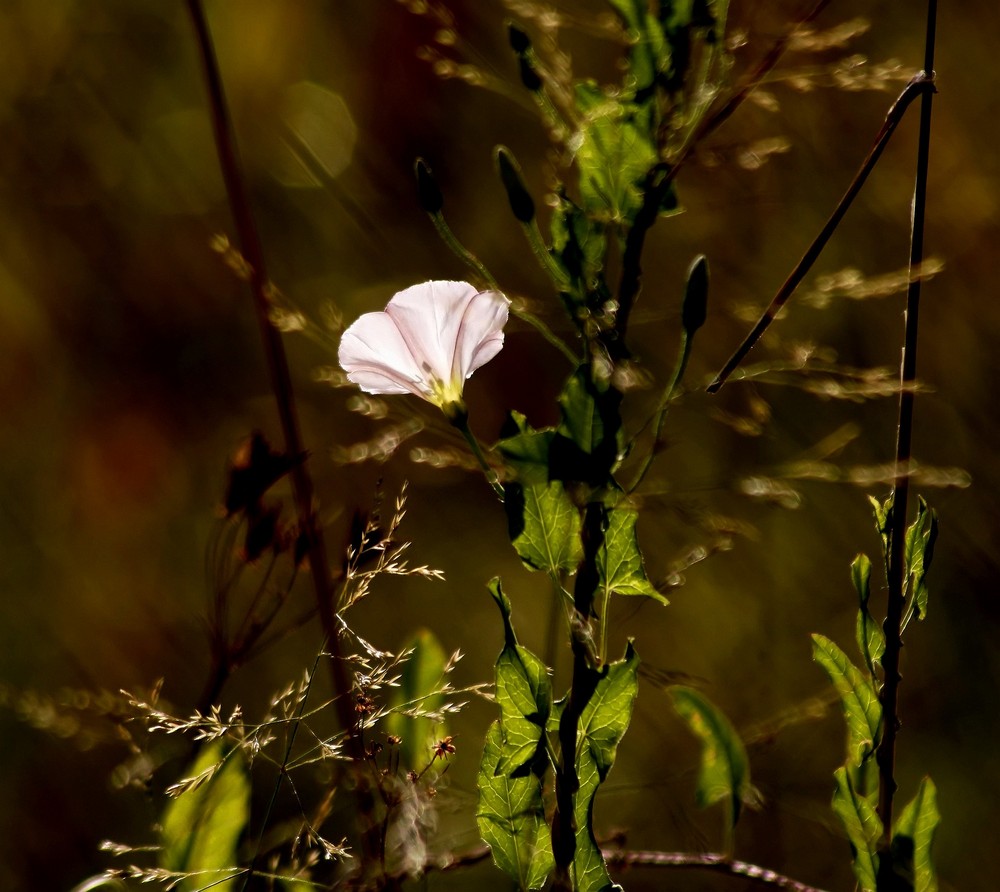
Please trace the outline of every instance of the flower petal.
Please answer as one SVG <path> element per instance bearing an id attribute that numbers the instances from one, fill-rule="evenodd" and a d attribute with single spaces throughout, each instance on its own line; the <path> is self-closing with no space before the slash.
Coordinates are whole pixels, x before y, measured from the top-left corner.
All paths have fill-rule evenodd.
<path id="1" fill-rule="evenodd" d="M 425 376 L 432 377 L 444 384 L 453 379 L 456 346 L 466 309 L 478 292 L 469 283 L 452 281 L 429 281 L 408 288 L 394 295 L 384 311 L 393 319 L 409 348 L 414 360 Z"/>
<path id="2" fill-rule="evenodd" d="M 366 392 L 386 394 L 410 392 L 427 399 L 429 391 L 425 375 L 421 373 L 408 346 L 394 320 L 385 311 L 364 314 L 352 324 L 342 336 L 338 353 L 338 361 L 350 380 Z"/>
<path id="3" fill-rule="evenodd" d="M 484 291 L 476 294 L 467 304 L 458 333 L 453 365 L 453 373 L 460 381 L 464 381 L 477 369 L 497 355 L 504 343 L 503 329 L 508 320 L 509 300 L 497 291 Z"/>

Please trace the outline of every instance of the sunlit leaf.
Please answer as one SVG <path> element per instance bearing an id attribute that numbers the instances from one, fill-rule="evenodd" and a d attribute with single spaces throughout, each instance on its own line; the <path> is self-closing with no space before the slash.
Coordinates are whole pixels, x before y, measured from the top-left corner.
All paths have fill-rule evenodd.
<path id="1" fill-rule="evenodd" d="M 624 434 L 620 415 L 621 393 L 609 386 L 599 386 L 590 379 L 591 371 L 587 366 L 581 366 L 568 379 L 558 399 L 562 418 L 550 448 L 550 478 L 555 479 L 588 483 L 593 486 L 606 486 L 624 446 Z"/>
<path id="2" fill-rule="evenodd" d="M 648 108 L 607 95 L 600 87 L 590 81 L 576 84 L 576 97 L 583 121 L 578 137 L 576 160 L 580 175 L 579 188 L 584 210 L 602 219 L 628 223 L 632 222 L 643 201 L 642 184 L 658 160 L 653 138 L 653 122 Z"/>
<path id="3" fill-rule="evenodd" d="M 742 806 L 751 793 L 749 761 L 743 742 L 725 715 L 697 690 L 683 686 L 674 686 L 669 690 L 675 709 L 702 743 L 702 749 L 697 791 L 697 803 L 703 808 L 721 800 L 728 800 L 733 825 L 738 820 Z"/>
<path id="4" fill-rule="evenodd" d="M 216 883 L 212 888 L 224 891 L 236 888 L 235 881 L 218 882 L 237 866 L 237 845 L 248 819 L 250 788 L 245 765 L 239 752 L 225 753 L 223 741 L 217 740 L 203 746 L 189 772 L 190 778 L 207 777 L 202 783 L 191 785 L 167 806 L 161 820 L 162 849 L 160 855 L 160 865 L 168 870 L 198 874 L 184 881 L 176 888 L 189 892 Z"/>
<path id="5" fill-rule="evenodd" d="M 907 530 L 905 546 L 905 563 L 907 575 L 910 585 L 910 592 L 918 619 L 923 619 L 926 615 L 929 592 L 925 581 L 926 575 L 932 561 L 935 542 L 937 537 L 938 525 L 936 512 L 929 508 L 925 500 L 919 497 L 917 517 Z"/>
<path id="6" fill-rule="evenodd" d="M 858 767 L 871 755 L 880 737 L 881 708 L 873 683 L 854 666 L 846 655 L 829 639 L 819 634 L 813 634 L 813 657 L 826 671 L 841 698 L 848 726 L 848 757 L 851 764 Z"/>
<path id="7" fill-rule="evenodd" d="M 495 863 L 518 883 L 520 890 L 538 889 L 543 886 L 554 865 L 549 828 L 546 822 L 540 779 L 534 774 L 513 778 L 506 773 L 496 771 L 502 757 L 503 737 L 499 722 L 494 722 L 488 731 L 478 777 L 479 803 L 476 815 L 480 834 L 491 850 Z"/>
<path id="8" fill-rule="evenodd" d="M 862 892 L 875 892 L 879 861 L 877 849 L 882 832 L 882 825 L 870 801 L 852 788 L 846 767 L 840 767 L 834 773 L 836 784 L 832 805 L 835 812 L 841 819 L 854 852 L 854 872 Z"/>
<path id="9" fill-rule="evenodd" d="M 932 859 L 932 845 L 935 833 L 941 817 L 936 805 L 936 788 L 930 777 L 924 777 L 915 797 L 903 810 L 897 819 L 893 834 L 892 849 L 895 867 L 899 870 L 901 865 L 912 884 L 913 892 L 938 892 L 938 883 Z"/>
<path id="10" fill-rule="evenodd" d="M 856 638 L 860 653 L 871 676 L 875 677 L 875 665 L 881 657 L 885 648 L 885 640 L 882 628 L 872 617 L 868 608 L 870 597 L 870 580 L 872 565 L 867 555 L 859 554 L 851 564 L 851 577 L 859 598 L 859 609 L 856 626 Z"/>
<path id="11" fill-rule="evenodd" d="M 496 699 L 501 714 L 500 723 L 503 747 L 495 766 L 497 773 L 507 774 L 528 768 L 535 757 L 552 708 L 552 688 L 547 668 L 535 655 L 517 643 L 510 616 L 510 602 L 502 590 L 499 579 L 494 578 L 489 584 L 490 591 L 501 612 L 505 629 L 505 644 L 495 666 L 496 688 Z"/>
<path id="12" fill-rule="evenodd" d="M 646 574 L 636 534 L 637 512 L 625 509 L 614 509 L 609 512 L 608 528 L 598 556 L 599 585 L 605 599 L 611 594 L 650 597 L 666 605 L 668 600 L 652 586 Z"/>
<path id="13" fill-rule="evenodd" d="M 621 888 L 612 883 L 594 833 L 593 822 L 594 800 L 598 788 L 607 776 L 615 760 L 618 746 L 630 722 L 634 701 L 638 691 L 638 675 L 639 659 L 630 641 L 624 659 L 606 666 L 590 699 L 580 715 L 577 741 L 577 770 L 580 787 L 575 796 L 574 812 L 577 827 L 573 874 L 577 892 L 600 892 Z"/>
<path id="14" fill-rule="evenodd" d="M 593 831 L 593 814 L 594 798 L 601 782 L 597 763 L 589 747 L 580 747 L 577 758 L 577 769 L 579 788 L 575 795 L 574 814 L 577 827 L 576 834 L 576 845 L 572 867 L 572 876 L 576 892 L 620 892 L 621 887 L 612 882 L 602 853 Z"/>
<path id="15" fill-rule="evenodd" d="M 888 559 L 891 549 L 891 535 L 893 504 L 893 498 L 891 494 L 884 502 L 879 502 L 875 497 L 869 496 L 869 501 L 873 509 L 876 523 L 876 529 L 880 536 L 882 543 L 882 550 L 886 568 L 888 571 Z"/>
<path id="16" fill-rule="evenodd" d="M 523 485 L 543 485 L 549 483 L 549 448 L 554 432 L 551 428 L 537 431 L 528 424 L 524 415 L 513 410 L 510 414 L 510 426 L 518 432 L 500 439 L 495 448 L 503 457 L 508 467 L 515 472 L 517 481 Z"/>
<path id="17" fill-rule="evenodd" d="M 430 712 L 440 708 L 445 696 L 440 692 L 447 655 L 434 634 L 426 629 L 421 629 L 405 644 L 404 649 L 413 649 L 413 654 L 402 668 L 398 685 L 392 689 L 389 705 L 392 709 L 407 707 L 422 712 Z M 447 735 L 447 726 L 428 717 L 413 717 L 391 712 L 385 723 L 385 732 L 401 738 L 400 759 L 404 766 L 419 771 L 427 765 L 432 755 L 431 749 L 434 743 Z"/>
<path id="18" fill-rule="evenodd" d="M 575 570 L 582 553 L 580 538 L 581 516 L 560 482 L 554 481 L 547 484 L 521 486 L 515 483 L 505 485 L 505 509 L 507 513 L 510 536 L 515 549 L 522 560 L 529 568 L 554 573 Z"/>
<path id="19" fill-rule="evenodd" d="M 582 290 L 575 290 L 572 295 L 583 304 L 589 291 L 600 288 L 607 242 L 604 223 L 587 215 L 564 195 L 560 195 L 558 204 L 554 210 L 551 223 L 552 252 L 572 282 L 582 286 Z"/>
<path id="20" fill-rule="evenodd" d="M 581 746 L 584 741 L 594 757 L 601 782 L 605 779 L 615 760 L 618 745 L 628 727 L 635 698 L 638 692 L 638 672 L 640 660 L 630 641 L 623 659 L 607 666 L 590 699 L 581 713 L 578 730 Z"/>

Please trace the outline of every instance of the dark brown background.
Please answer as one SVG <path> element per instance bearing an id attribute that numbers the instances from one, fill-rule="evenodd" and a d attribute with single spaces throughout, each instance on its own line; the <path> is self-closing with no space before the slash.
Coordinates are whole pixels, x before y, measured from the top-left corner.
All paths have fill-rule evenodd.
<path id="1" fill-rule="evenodd" d="M 144 842 L 160 804 L 113 788 L 113 770 L 127 755 L 97 720 L 67 724 L 45 706 L 79 691 L 138 689 L 164 677 L 164 697 L 186 712 L 207 675 L 204 553 L 216 522 L 227 458 L 253 427 L 279 436 L 247 293 L 208 246 L 214 233 L 231 230 L 205 113 L 203 85 L 182 3 L 8 0 L 0 10 L 0 686 L 0 889 L 66 889 L 110 863 L 95 850 L 101 839 Z M 382 306 L 395 290 L 422 279 L 466 276 L 415 205 L 410 170 L 416 154 L 430 160 L 445 191 L 450 224 L 510 290 L 547 307 L 551 300 L 492 173 L 491 148 L 502 141 L 517 153 L 536 197 L 544 192 L 546 138 L 520 91 L 501 25 L 507 12 L 500 2 L 452 2 L 464 43 L 451 52 L 501 80 L 513 99 L 437 76 L 416 54 L 435 28 L 391 0 L 248 0 L 208 4 L 273 278 L 317 327 L 329 300 L 348 318 Z M 898 773 L 905 801 L 925 772 L 936 780 L 943 820 L 935 850 L 944 888 L 989 888 L 998 800 L 996 598 L 998 521 L 995 245 L 998 237 L 997 96 L 992 81 L 996 5 L 978 0 L 942 7 L 927 244 L 947 269 L 925 287 L 919 376 L 934 389 L 918 400 L 914 449 L 922 463 L 968 471 L 970 488 L 922 489 L 940 513 L 942 531 L 931 579 L 931 617 L 907 636 Z M 692 392 L 670 417 L 670 444 L 648 484 L 661 492 L 639 527 L 652 578 L 707 538 L 689 522 L 695 507 L 740 517 L 757 532 L 688 571 L 670 606 L 616 604 L 615 648 L 630 634 L 647 665 L 705 678 L 709 695 L 745 730 L 825 693 L 824 676 L 810 661 L 808 633 L 819 630 L 853 650 L 854 599 L 847 570 L 854 553 L 877 549 L 863 486 L 800 482 L 795 511 L 740 496 L 741 477 L 771 474 L 847 423 L 859 433 L 835 459 L 843 468 L 887 462 L 892 454 L 895 402 L 823 400 L 790 386 L 732 386 L 715 398 Z M 882 92 L 775 88 L 776 113 L 750 103 L 711 142 L 723 155 L 764 136 L 786 136 L 791 148 L 755 172 L 731 163 L 689 166 L 678 181 L 686 214 L 659 224 L 649 245 L 646 287 L 636 315 L 636 350 L 661 381 L 672 365 L 683 271 L 695 252 L 707 252 L 714 270 L 710 320 L 698 338 L 687 382 L 701 387 L 747 329 L 733 308 L 766 302 L 830 210 L 867 148 L 899 83 Z M 549 590 L 511 556 L 502 516 L 480 478 L 410 463 L 405 446 L 389 464 L 338 465 L 333 449 L 368 438 L 376 428 L 345 407 L 350 394 L 315 382 L 314 369 L 335 362 L 331 350 L 294 335 L 287 342 L 332 547 L 339 547 L 353 506 L 369 504 L 378 477 L 390 495 L 408 478 L 413 561 L 443 568 L 449 581 L 381 583 L 351 621 L 380 645 L 397 648 L 421 624 L 468 654 L 456 677 L 465 684 L 488 678 L 502 634 L 484 582 L 503 574 L 525 644 L 542 649 Z M 827 806 L 845 732 L 837 707 L 752 745 L 753 778 L 766 800 L 763 812 L 747 814 L 737 833 L 737 854 L 830 889 L 851 888 L 849 853 Z M 695 745 L 669 712 L 663 692 L 646 683 L 613 774 L 597 802 L 600 829 L 624 828 L 635 848 L 717 849 L 721 815 L 693 808 Z M 871 277 L 905 266 L 916 118 L 908 119 L 814 272 L 856 267 Z M 755 359 L 778 355 L 782 343 L 809 340 L 832 348 L 846 366 L 892 366 L 900 355 L 901 297 L 793 309 Z M 490 441 L 508 408 L 521 408 L 536 425 L 550 422 L 562 370 L 550 349 L 524 327 L 511 325 L 506 350 L 467 385 L 474 428 Z M 294 186 L 283 131 L 297 84 L 307 81 L 340 95 L 357 131 L 353 146 L 341 146 L 344 119 L 322 119 L 316 152 L 350 151 L 348 167 L 316 188 Z M 822 16 L 822 28 L 865 16 L 872 27 L 849 46 L 875 64 L 894 58 L 912 72 L 922 60 L 923 20 L 910 4 L 840 0 Z M 491 707 L 477 702 L 452 728 L 458 748 L 444 796 L 439 839 L 456 850 L 473 845 L 474 773 Z M 311 661 L 320 637 L 310 626 L 236 677 L 224 700 L 253 712 Z M 733 3 L 733 18 L 750 34 L 737 66 L 757 57 L 796 4 Z M 564 34 L 577 72 L 611 77 L 615 47 L 570 27 Z M 624 878 L 627 888 L 739 888 L 733 880 L 636 872 Z M 772 418 L 758 437 L 739 436 L 712 414 L 747 415 L 752 396 L 767 401 Z M 462 876 L 428 878 L 427 889 L 507 888 L 501 874 L 484 865 Z M 788 67 L 829 65 L 845 53 L 788 57 Z M 586 23 L 604 6 L 562 3 Z M 629 420 L 639 420 L 652 395 L 638 398 Z M 411 445 L 441 445 L 432 432 Z"/>

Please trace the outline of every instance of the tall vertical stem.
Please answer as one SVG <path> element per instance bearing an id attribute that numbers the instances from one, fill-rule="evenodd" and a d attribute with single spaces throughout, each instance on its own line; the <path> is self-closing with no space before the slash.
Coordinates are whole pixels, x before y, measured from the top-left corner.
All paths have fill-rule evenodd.
<path id="1" fill-rule="evenodd" d="M 912 211 L 909 274 L 901 365 L 899 410 L 892 506 L 890 549 L 888 565 L 888 604 L 884 629 L 886 645 L 881 661 L 885 680 L 880 695 L 883 718 L 883 736 L 876 755 L 879 772 L 879 791 L 878 812 L 883 824 L 884 834 L 880 849 L 882 856 L 880 870 L 889 868 L 889 847 L 891 840 L 893 800 L 897 785 L 894 778 L 895 746 L 899 722 L 898 717 L 899 659 L 902 646 L 901 631 L 905 590 L 905 542 L 917 356 L 919 303 L 921 288 L 920 266 L 922 262 L 933 90 L 926 90 L 921 97 L 916 175 Z M 937 0 L 928 0 L 924 73 L 932 79 L 936 30 Z"/>

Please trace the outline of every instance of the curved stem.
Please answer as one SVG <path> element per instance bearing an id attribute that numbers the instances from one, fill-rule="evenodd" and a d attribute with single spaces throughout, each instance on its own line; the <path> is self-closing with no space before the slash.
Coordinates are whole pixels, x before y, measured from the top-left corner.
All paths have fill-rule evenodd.
<path id="1" fill-rule="evenodd" d="M 473 454 L 477 460 L 488 482 L 495 493 L 500 499 L 504 500 L 504 490 L 497 473 L 490 465 L 481 446 L 469 427 L 467 414 L 463 412 L 454 419 L 449 419 L 454 426 L 460 431 L 468 443 Z"/>
<path id="2" fill-rule="evenodd" d="M 659 452 L 663 427 L 671 402 L 683 376 L 690 354 L 692 338 L 687 331 L 682 331 L 681 349 L 675 369 L 670 381 L 664 392 L 654 417 L 655 421 L 653 442 L 642 466 L 627 491 L 630 495 L 639 486 L 652 465 Z M 647 422 L 636 436 L 640 434 L 650 422 Z"/>
<path id="3" fill-rule="evenodd" d="M 429 213 L 429 215 L 440 237 L 458 258 L 464 262 L 489 289 L 501 291 L 498 282 L 482 261 L 460 242 L 454 234 L 441 213 Z M 575 367 L 579 360 L 572 351 L 541 319 L 530 313 L 510 306 L 510 314 L 536 329 L 546 341 L 562 353 Z"/>

